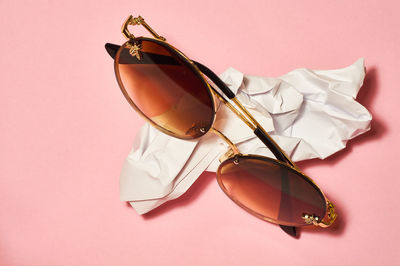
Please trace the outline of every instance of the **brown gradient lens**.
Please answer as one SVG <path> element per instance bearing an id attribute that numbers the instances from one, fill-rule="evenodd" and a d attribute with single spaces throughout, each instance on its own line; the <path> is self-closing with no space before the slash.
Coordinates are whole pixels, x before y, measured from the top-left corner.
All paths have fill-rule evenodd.
<path id="1" fill-rule="evenodd" d="M 132 106 L 168 134 L 185 139 L 197 138 L 206 133 L 213 125 L 215 110 L 213 99 L 207 84 L 195 67 L 181 54 L 164 42 L 146 38 L 137 38 L 134 43 L 130 41 L 121 46 L 115 58 L 115 70 L 119 84 L 125 96 Z M 131 55 L 130 50 L 134 45 L 141 47 L 137 55 Z"/>
<path id="2" fill-rule="evenodd" d="M 217 175 L 218 182 L 224 192 L 236 203 L 250 213 L 260 218 L 283 225 L 294 226 L 300 226 L 307 225 L 301 215 L 306 213 L 318 216 L 322 219 L 324 217 L 326 209 L 326 203 L 325 198 L 320 189 L 307 178 L 293 169 L 272 159 L 251 155 L 249 156 L 240 156 L 235 159 L 231 158 L 221 164 L 218 170 Z"/>

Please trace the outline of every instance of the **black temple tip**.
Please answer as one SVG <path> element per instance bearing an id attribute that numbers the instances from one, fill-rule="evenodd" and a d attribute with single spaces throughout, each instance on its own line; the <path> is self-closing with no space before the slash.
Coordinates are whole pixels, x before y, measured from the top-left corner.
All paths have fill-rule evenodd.
<path id="1" fill-rule="evenodd" d="M 299 237 L 297 236 L 297 232 L 296 227 L 281 225 L 279 225 L 282 230 L 291 236 L 295 238 Z"/>
<path id="2" fill-rule="evenodd" d="M 109 55 L 114 59 L 115 59 L 116 54 L 118 50 L 121 47 L 118 45 L 113 44 L 109 43 L 106 43 L 105 46 L 105 48 Z"/>

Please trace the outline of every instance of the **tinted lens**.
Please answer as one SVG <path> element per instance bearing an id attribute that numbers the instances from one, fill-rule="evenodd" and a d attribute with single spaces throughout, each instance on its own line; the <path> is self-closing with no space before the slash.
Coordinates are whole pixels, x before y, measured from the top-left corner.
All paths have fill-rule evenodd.
<path id="1" fill-rule="evenodd" d="M 194 66 L 176 51 L 165 43 L 151 39 L 137 38 L 134 43 L 128 42 L 122 45 L 115 58 L 115 70 L 119 84 L 124 94 L 133 107 L 154 123 L 163 129 L 166 133 L 185 139 L 198 137 L 206 133 L 212 125 L 214 118 L 214 105 L 212 96 L 204 80 L 199 72 L 195 70 Z M 135 55 L 134 51 L 135 47 L 142 47 Z"/>
<path id="2" fill-rule="evenodd" d="M 219 184 L 225 193 L 237 204 L 249 212 L 259 217 L 282 225 L 297 226 L 307 225 L 302 217 L 304 213 L 318 216 L 322 219 L 324 217 L 326 209 L 326 201 L 321 191 L 307 178 L 291 168 L 273 160 L 263 157 L 243 156 L 236 159 L 229 159 L 221 164 L 218 170 L 218 180 Z"/>

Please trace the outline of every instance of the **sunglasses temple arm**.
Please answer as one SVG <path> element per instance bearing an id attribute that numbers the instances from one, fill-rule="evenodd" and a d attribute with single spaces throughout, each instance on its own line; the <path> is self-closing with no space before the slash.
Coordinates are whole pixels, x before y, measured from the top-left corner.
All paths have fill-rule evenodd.
<path id="1" fill-rule="evenodd" d="M 232 99 L 236 96 L 222 80 L 212 71 L 207 67 L 200 63 L 195 61 L 192 62 L 198 67 L 200 71 L 208 77 L 224 94 L 224 95 L 230 99 Z"/>
<path id="2" fill-rule="evenodd" d="M 274 141 L 271 141 L 271 139 L 264 130 L 261 129 L 257 127 L 254 131 L 254 134 L 270 149 L 278 160 L 289 163 L 290 165 L 295 166 L 293 162 L 284 154 Z"/>
<path id="3" fill-rule="evenodd" d="M 109 55 L 115 60 L 115 57 L 120 47 L 120 45 L 118 45 L 110 43 L 106 43 L 105 46 L 105 48 Z"/>
<path id="4" fill-rule="evenodd" d="M 285 162 L 296 168 L 298 168 L 295 165 L 283 151 L 279 147 L 262 127 L 258 123 L 252 116 L 251 118 L 256 125 L 256 127 L 252 128 L 255 135 L 268 147 L 278 160 Z M 198 67 L 201 72 L 211 79 L 211 80 L 225 95 L 227 97 L 235 102 L 242 110 L 246 114 L 251 117 L 251 115 L 245 108 L 237 99 L 236 96 L 229 88 L 215 73 L 205 66 L 199 62 L 193 61 Z M 217 91 L 213 88 L 216 93 Z"/>

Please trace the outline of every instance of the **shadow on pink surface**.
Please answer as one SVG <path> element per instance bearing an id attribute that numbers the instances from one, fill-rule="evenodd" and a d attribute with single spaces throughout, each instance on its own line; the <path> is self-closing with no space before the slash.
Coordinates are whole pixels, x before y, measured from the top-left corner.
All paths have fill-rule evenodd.
<path id="1" fill-rule="evenodd" d="M 386 125 L 374 114 L 372 106 L 379 87 L 377 72 L 376 68 L 373 67 L 367 72 L 364 84 L 357 98 L 358 102 L 364 105 L 372 114 L 373 118 L 370 131 L 348 142 L 347 147 L 326 159 L 324 160 L 312 160 L 299 162 L 299 166 L 303 169 L 319 165 L 334 165 L 338 163 L 350 153 L 351 153 L 355 145 L 361 145 L 364 143 L 378 140 L 383 137 L 387 129 Z M 187 205 L 196 200 L 199 196 L 211 182 L 216 182 L 216 173 L 205 172 L 200 176 L 187 192 L 177 199 L 170 201 L 142 216 L 145 219 L 150 219 L 155 218 L 175 208 L 182 207 Z M 308 233 L 322 233 L 337 236 L 343 235 L 346 225 L 346 209 L 339 199 L 337 199 L 328 195 L 329 197 L 335 204 L 336 209 L 340 210 L 340 214 L 334 224 L 328 228 L 305 227 L 300 229 L 298 234 L 299 238 L 303 232 Z M 131 207 L 128 203 L 127 206 Z"/>

